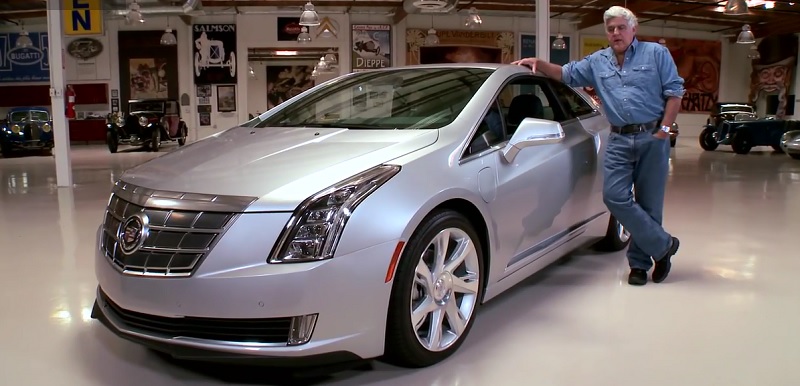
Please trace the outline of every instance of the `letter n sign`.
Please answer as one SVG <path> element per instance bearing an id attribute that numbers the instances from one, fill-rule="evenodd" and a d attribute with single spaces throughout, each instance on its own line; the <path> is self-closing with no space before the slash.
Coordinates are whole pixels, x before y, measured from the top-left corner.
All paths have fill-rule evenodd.
<path id="1" fill-rule="evenodd" d="M 103 34 L 103 24 L 104 24 L 101 5 L 101 0 L 62 0 L 63 4 L 64 24 L 64 31 L 65 35 L 99 35 Z"/>

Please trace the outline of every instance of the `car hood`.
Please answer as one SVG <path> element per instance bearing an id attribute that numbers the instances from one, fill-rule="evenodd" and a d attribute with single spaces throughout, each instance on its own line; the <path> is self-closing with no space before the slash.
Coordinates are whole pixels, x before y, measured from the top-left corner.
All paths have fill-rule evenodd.
<path id="1" fill-rule="evenodd" d="M 352 130 L 337 128 L 253 128 L 238 127 L 178 149 L 127 171 L 121 178 L 125 182 L 152 189 L 168 191 L 258 197 L 247 211 L 290 211 L 308 197 L 342 180 L 372 167 L 433 144 L 438 137 L 438 130 Z"/>

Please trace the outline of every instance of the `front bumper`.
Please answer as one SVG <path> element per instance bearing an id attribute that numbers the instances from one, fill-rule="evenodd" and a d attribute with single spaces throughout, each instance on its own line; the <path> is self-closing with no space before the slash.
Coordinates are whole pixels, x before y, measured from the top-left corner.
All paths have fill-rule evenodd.
<path id="1" fill-rule="evenodd" d="M 93 316 L 116 334 L 179 358 L 195 360 L 253 362 L 283 366 L 320 364 L 378 357 L 383 353 L 386 319 L 391 283 L 385 283 L 385 275 L 397 242 L 392 241 L 365 248 L 321 262 L 294 264 L 268 264 L 264 261 L 288 215 L 264 213 L 242 214 L 200 264 L 191 277 L 149 277 L 124 274 L 96 247 L 95 265 L 99 286 Z M 310 340 L 306 344 L 293 345 L 283 342 L 236 341 L 227 337 L 219 338 L 190 329 L 176 330 L 173 325 L 187 326 L 182 319 L 209 318 L 219 320 L 221 325 L 246 319 L 268 320 L 283 319 L 312 314 L 318 315 Z M 131 322 L 131 317 L 149 319 L 146 323 Z M 164 320 L 170 321 L 170 328 L 161 328 Z M 353 250 L 344 247 L 340 243 L 340 250 Z"/>

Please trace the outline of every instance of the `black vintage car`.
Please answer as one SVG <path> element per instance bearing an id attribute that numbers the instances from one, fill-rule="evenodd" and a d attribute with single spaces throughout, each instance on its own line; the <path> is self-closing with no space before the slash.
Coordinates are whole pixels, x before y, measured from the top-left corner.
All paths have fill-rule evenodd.
<path id="1" fill-rule="evenodd" d="M 769 146 L 778 151 L 782 151 L 780 144 L 781 137 L 788 131 L 797 129 L 799 121 L 779 119 L 775 117 L 758 118 L 753 107 L 747 104 L 736 103 L 718 103 L 713 111 L 699 137 L 699 143 L 704 150 L 713 151 L 720 145 L 730 145 L 736 154 L 747 154 L 754 146 Z"/>
<path id="2" fill-rule="evenodd" d="M 119 145 L 144 146 L 155 152 L 159 150 L 161 143 L 165 141 L 177 141 L 179 146 L 184 146 L 188 133 L 188 128 L 180 115 L 180 106 L 177 100 L 171 99 L 142 99 L 138 100 L 130 100 L 128 104 L 128 113 L 110 114 L 107 120 L 107 144 L 111 153 L 116 153 Z"/>

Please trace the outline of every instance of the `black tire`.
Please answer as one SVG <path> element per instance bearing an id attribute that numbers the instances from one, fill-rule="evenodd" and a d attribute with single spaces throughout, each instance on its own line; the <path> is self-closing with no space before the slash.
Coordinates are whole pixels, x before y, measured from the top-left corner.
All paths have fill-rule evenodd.
<path id="1" fill-rule="evenodd" d="M 154 128 L 151 134 L 151 139 L 150 150 L 153 152 L 158 152 L 160 148 L 161 137 L 161 133 L 160 128 L 156 127 L 157 128 Z"/>
<path id="2" fill-rule="evenodd" d="M 186 139 L 188 135 L 188 129 L 186 125 L 182 122 L 181 122 L 179 127 L 180 127 L 179 133 L 178 144 L 180 146 L 184 146 L 186 142 Z"/>
<path id="3" fill-rule="evenodd" d="M 749 137 L 744 131 L 738 131 L 734 134 L 731 145 L 734 152 L 738 154 L 745 154 L 749 153 L 752 148 L 752 144 Z"/>
<path id="4" fill-rule="evenodd" d="M 612 214 L 609 219 L 609 223 L 607 228 L 607 232 L 604 238 L 599 241 L 595 246 L 596 250 L 608 252 L 614 252 L 622 250 L 626 248 L 630 242 L 630 235 Z"/>
<path id="5" fill-rule="evenodd" d="M 675 137 L 674 139 L 670 139 L 670 147 L 674 148 L 676 145 L 677 140 Z"/>
<path id="6" fill-rule="evenodd" d="M 699 141 L 701 148 L 707 151 L 714 151 L 719 145 L 715 138 L 713 136 L 715 129 L 711 127 L 707 127 L 701 132 L 699 137 Z"/>
<path id="7" fill-rule="evenodd" d="M 398 366 L 415 368 L 431 366 L 447 358 L 457 350 L 469 334 L 482 298 L 484 287 L 483 283 L 484 265 L 480 239 L 467 219 L 459 213 L 449 210 L 442 210 L 430 214 L 413 234 L 402 254 L 397 268 L 390 297 L 385 342 L 385 355 L 381 359 L 386 362 Z M 474 250 L 468 249 L 467 258 L 453 272 L 455 276 L 468 273 L 472 274 L 467 280 L 474 288 L 474 293 L 470 295 L 471 299 L 464 297 L 458 299 L 455 292 L 447 291 L 449 295 L 442 298 L 452 301 L 461 308 L 457 314 L 462 315 L 465 306 L 472 306 L 465 317 L 466 321 L 460 336 L 444 336 L 451 341 L 439 350 L 434 350 L 424 347 L 418 331 L 428 328 L 434 312 L 440 312 L 443 319 L 442 327 L 453 328 L 444 306 L 435 307 L 420 320 L 418 329 L 413 325 L 411 311 L 417 300 L 411 295 L 424 295 L 423 283 L 418 280 L 417 270 L 418 263 L 430 261 L 433 248 L 432 241 L 445 229 L 452 229 L 454 234 L 460 234 L 469 239 Z M 442 275 L 433 288 L 439 288 L 440 280 L 447 279 L 450 275 Z M 453 243 L 452 235 L 448 244 L 448 255 Z M 427 296 L 423 299 L 436 302 L 436 297 Z M 462 270 L 469 264 L 473 265 L 470 270 Z M 442 294 L 434 293 L 437 297 Z M 427 303 L 422 301 L 418 305 Z"/>
<path id="8" fill-rule="evenodd" d="M 117 152 L 118 150 L 119 139 L 117 134 L 112 132 L 107 132 L 107 145 L 109 150 L 112 154 Z"/>

